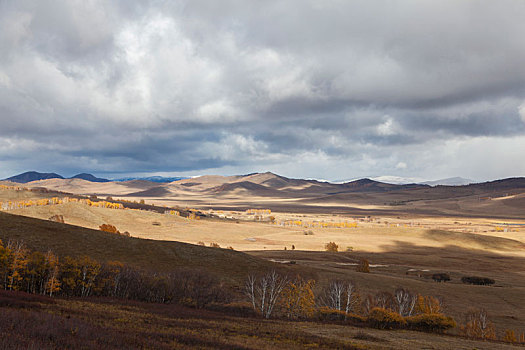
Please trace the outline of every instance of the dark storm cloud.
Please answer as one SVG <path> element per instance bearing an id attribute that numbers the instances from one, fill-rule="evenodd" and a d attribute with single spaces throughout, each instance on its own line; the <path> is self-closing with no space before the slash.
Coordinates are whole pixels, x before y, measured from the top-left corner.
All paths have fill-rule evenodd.
<path id="1" fill-rule="evenodd" d="M 475 168 L 473 153 L 459 165 L 447 165 L 439 157 L 465 151 L 477 152 L 479 142 L 495 145 L 492 149 L 525 148 L 525 46 L 522 35 L 525 31 L 525 2 L 521 1 L 352 1 L 179 1 L 175 2 L 137 1 L 100 2 L 44 1 L 4 1 L 0 3 L 0 145 L 1 176 L 28 169 L 71 172 L 78 170 L 110 174 L 146 172 L 249 172 L 253 170 L 273 170 L 290 176 L 336 178 L 396 172 L 401 175 L 438 176 L 432 164 L 441 163 L 440 174 L 470 176 L 462 172 Z M 511 171 L 525 172 L 525 168 L 502 166 L 497 176 L 514 175 Z"/>

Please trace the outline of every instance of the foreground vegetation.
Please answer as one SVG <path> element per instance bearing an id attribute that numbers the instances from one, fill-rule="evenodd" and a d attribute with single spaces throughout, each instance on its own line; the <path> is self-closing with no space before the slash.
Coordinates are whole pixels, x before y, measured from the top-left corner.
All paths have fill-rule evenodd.
<path id="1" fill-rule="evenodd" d="M 254 318 L 260 317 L 268 319 L 273 318 L 343 324 L 360 327 L 372 327 L 380 329 L 407 329 L 427 332 L 442 333 L 457 326 L 455 320 L 444 315 L 441 301 L 431 296 L 423 296 L 399 287 L 394 294 L 382 291 L 373 295 L 361 296 L 354 282 L 336 279 L 322 288 L 318 288 L 318 296 L 314 293 L 315 280 L 304 280 L 299 276 L 291 278 L 274 270 L 267 273 L 248 277 L 243 291 L 249 302 L 239 302 L 240 293 L 204 270 L 176 269 L 169 273 L 162 273 L 142 270 L 117 262 L 101 263 L 88 257 L 76 258 L 67 256 L 59 259 L 51 250 L 46 253 L 28 250 L 21 242 L 11 241 L 4 247 L 0 240 L 0 266 L 1 286 L 12 293 L 3 293 L 3 305 L 26 307 L 26 301 L 48 304 L 54 304 L 54 300 L 43 297 L 34 297 L 18 293 L 22 291 L 43 296 L 54 296 L 85 298 L 100 297 L 118 299 L 118 303 L 126 304 L 125 300 L 182 306 L 215 311 L 224 315 L 235 315 Z M 494 327 L 483 310 L 468 312 L 466 322 L 460 328 L 460 333 L 466 337 L 487 340 L 497 340 Z M 13 324 L 5 325 L 6 329 L 14 329 L 23 325 L 26 330 L 31 326 L 26 317 L 53 324 L 54 319 L 46 316 L 8 311 L 5 315 Z M 517 335 L 512 330 L 507 330 L 501 340 L 512 343 L 523 341 L 524 335 Z M 69 331 L 76 335 L 80 326 L 90 328 L 68 320 Z M 302 344 L 303 338 L 290 335 L 295 340 Z M 315 346 L 335 345 L 321 342 Z M 346 347 L 351 345 L 344 343 L 336 347 Z"/>
<path id="2" fill-rule="evenodd" d="M 0 290 L 0 349 L 151 349 L 295 349 L 409 349 L 428 348 L 451 349 L 512 349 L 504 343 L 483 342 L 448 336 L 441 336 L 428 333 L 405 331 L 379 330 L 338 324 L 298 321 L 272 320 L 239 316 L 202 309 L 191 308 L 176 304 L 161 304 L 103 298 L 53 298 L 18 292 Z"/>

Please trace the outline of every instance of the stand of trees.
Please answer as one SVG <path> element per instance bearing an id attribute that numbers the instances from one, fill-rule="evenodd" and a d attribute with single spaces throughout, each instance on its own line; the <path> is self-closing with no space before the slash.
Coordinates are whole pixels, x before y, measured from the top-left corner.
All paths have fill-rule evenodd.
<path id="1" fill-rule="evenodd" d="M 315 280 L 304 281 L 300 276 L 292 279 L 273 271 L 258 277 L 249 275 L 245 287 L 245 293 L 248 297 L 254 310 L 265 318 L 276 317 L 285 317 L 291 319 L 309 319 L 314 317 L 322 321 L 330 321 L 347 322 L 388 329 L 401 328 L 437 332 L 443 332 L 457 325 L 451 317 L 444 315 L 441 302 L 437 297 L 419 295 L 403 288 L 399 288 L 392 294 L 388 292 L 381 292 L 363 297 L 358 291 L 357 286 L 352 281 L 342 280 L 334 280 L 321 290 L 317 298 L 314 293 Z"/>
<path id="2" fill-rule="evenodd" d="M 95 296 L 103 296 L 152 302 L 167 303 L 181 303 L 196 307 L 203 307 L 210 303 L 217 302 L 227 302 L 231 296 L 214 276 L 206 272 L 198 270 L 179 269 L 169 273 L 153 273 L 132 267 L 116 261 L 101 263 L 88 257 L 65 257 L 60 259 L 51 251 L 44 253 L 27 249 L 22 242 L 11 241 L 4 245 L 0 240 L 0 286 L 4 289 L 51 296 L 84 297 Z"/>

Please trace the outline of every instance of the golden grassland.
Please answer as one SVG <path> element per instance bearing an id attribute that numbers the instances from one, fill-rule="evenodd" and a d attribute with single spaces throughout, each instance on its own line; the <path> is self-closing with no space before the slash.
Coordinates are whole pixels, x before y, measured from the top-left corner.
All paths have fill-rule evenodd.
<path id="1" fill-rule="evenodd" d="M 134 237 L 162 240 L 178 241 L 196 244 L 200 242 L 208 243 L 215 242 L 222 247 L 232 247 L 237 250 L 290 249 L 293 244 L 297 250 L 323 250 L 326 242 L 335 241 L 343 251 L 350 247 L 355 251 L 380 252 L 400 243 L 429 247 L 445 247 L 450 244 L 464 248 L 485 250 L 489 252 L 503 252 L 507 255 L 525 256 L 525 228 L 509 227 L 508 232 L 504 232 L 497 220 L 475 219 L 458 221 L 453 218 L 419 218 L 375 217 L 369 218 L 344 216 L 280 213 L 263 216 L 260 221 L 254 221 L 254 216 L 239 212 L 228 212 L 225 219 L 192 220 L 177 216 L 137 210 L 110 210 L 106 208 L 93 207 L 77 202 L 48 206 L 35 206 L 8 211 L 12 213 L 43 219 L 47 219 L 54 215 L 63 215 L 66 223 L 94 229 L 105 223 L 114 224 L 121 232 L 128 231 Z M 356 227 L 319 227 L 314 224 L 336 224 L 338 223 L 355 223 Z M 449 235 L 429 235 L 428 231 L 437 229 L 453 232 Z M 288 225 L 287 222 L 300 222 L 304 225 Z M 274 218 L 274 224 L 269 221 L 270 215 Z"/>

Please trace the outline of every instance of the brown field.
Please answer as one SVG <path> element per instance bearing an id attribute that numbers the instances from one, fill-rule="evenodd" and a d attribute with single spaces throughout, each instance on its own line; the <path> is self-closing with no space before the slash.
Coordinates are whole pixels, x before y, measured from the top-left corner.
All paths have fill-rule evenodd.
<path id="1" fill-rule="evenodd" d="M 115 225 L 121 232 L 128 231 L 132 237 L 146 239 L 153 248 L 140 262 L 149 266 L 167 266 L 166 259 L 175 259 L 162 246 L 168 246 L 172 240 L 191 244 L 216 242 L 223 248 L 230 247 L 250 254 L 232 257 L 221 255 L 229 249 L 198 248 L 222 253 L 218 255 L 188 250 L 185 256 L 197 255 L 183 263 L 201 265 L 200 257 L 206 256 L 203 266 L 213 266 L 214 259 L 221 262 L 212 268 L 234 276 L 238 284 L 250 273 L 275 266 L 318 279 L 318 288 L 332 278 L 346 278 L 355 281 L 363 295 L 380 291 L 394 291 L 399 285 L 425 295 L 433 295 L 442 298 L 446 313 L 461 323 L 465 312 L 471 308 L 486 308 L 500 335 L 506 329 L 525 330 L 525 189 L 517 185 L 498 185 L 433 188 L 405 188 L 356 192 L 327 193 L 342 188 L 331 184 L 314 183 L 277 177 L 272 174 L 256 174 L 251 176 L 226 178 L 215 176 L 184 180 L 162 185 L 144 182 L 92 184 L 82 180 L 45 180 L 27 185 L 83 195 L 111 196 L 115 199 L 144 200 L 148 203 L 176 208 L 196 208 L 207 216 L 199 220 L 150 211 L 91 207 L 78 202 L 10 210 L 9 213 L 47 220 L 52 215 L 63 215 L 68 229 L 80 233 L 84 240 L 96 231 L 79 231 L 79 226 L 96 230 L 103 222 Z M 309 323 L 296 323 L 293 327 L 309 335 L 347 344 L 377 348 L 495 348 L 493 344 L 469 342 L 461 338 L 436 336 L 414 332 L 365 330 L 374 341 L 359 341 L 352 337 L 362 330 L 346 326 Z M 93 237 L 89 246 L 83 241 L 73 248 L 53 243 L 53 236 L 40 239 L 54 249 L 75 249 L 98 258 L 112 254 L 125 261 L 134 260 L 125 250 L 137 250 L 140 245 L 128 243 L 121 247 L 118 239 L 103 249 L 95 247 L 100 237 Z M 475 286 L 462 284 L 459 278 L 473 275 L 496 279 L 495 286 Z M 32 192 L 0 190 L 0 198 L 22 200 L 46 196 Z M 371 264 L 371 274 L 354 272 L 358 258 L 367 258 Z M 19 226 L 4 226 L 8 217 L 2 216 L 0 233 L 13 237 Z M 438 284 L 430 278 L 431 273 L 449 273 L 452 281 Z M 339 246 L 339 253 L 324 253 L 324 244 L 335 241 Z M 272 213 L 248 214 L 246 208 L 272 209 Z M 339 223 L 356 224 L 356 227 L 337 228 Z M 40 222 L 25 222 L 28 231 L 32 225 L 41 226 Z M 51 231 L 64 224 L 49 223 Z M 27 232 L 14 238 L 23 239 Z"/>

